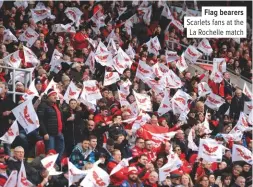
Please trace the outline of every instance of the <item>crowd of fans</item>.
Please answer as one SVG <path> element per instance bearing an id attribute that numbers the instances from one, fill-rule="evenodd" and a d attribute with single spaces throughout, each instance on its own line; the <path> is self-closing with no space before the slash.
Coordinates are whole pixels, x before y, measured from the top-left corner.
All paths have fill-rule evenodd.
<path id="1" fill-rule="evenodd" d="M 108 2 L 92 1 L 56 1 L 43 2 L 56 18 L 44 19 L 36 23 L 32 20 L 30 10 L 35 8 L 37 1 L 30 1 L 27 8 L 18 8 L 10 1 L 5 1 L 0 10 L 0 60 L 19 49 L 21 61 L 20 68 L 25 69 L 32 66 L 25 61 L 22 51 L 26 43 L 3 40 L 4 30 L 9 29 L 17 38 L 29 27 L 33 28 L 40 36 L 30 48 L 41 62 L 34 70 L 33 75 L 34 84 L 39 94 L 43 93 L 52 79 L 56 82 L 60 94 L 51 88 L 41 97 L 33 97 L 34 107 L 39 119 L 39 128 L 29 134 L 19 125 L 19 134 L 11 145 L 2 142 L 3 146 L 0 150 L 0 186 L 4 186 L 9 174 L 14 170 L 19 171 L 23 159 L 28 180 L 35 185 L 39 187 L 45 186 L 58 187 L 68 186 L 68 176 L 67 157 L 78 168 L 82 170 L 89 170 L 97 160 L 104 160 L 98 165 L 109 174 L 123 158 L 132 158 L 129 162 L 129 166 L 124 168 L 110 176 L 110 187 L 164 187 L 168 186 L 239 187 L 252 186 L 252 166 L 244 161 L 232 162 L 231 155 L 232 144 L 237 143 L 252 151 L 252 131 L 245 131 L 241 140 L 236 142 L 226 142 L 219 133 L 228 134 L 236 124 L 244 107 L 244 101 L 251 101 L 240 89 L 230 84 L 230 72 L 224 72 L 224 80 L 220 83 L 215 83 L 209 79 L 208 83 L 213 92 L 226 100 L 217 112 L 204 105 L 206 97 L 199 97 L 196 85 L 207 75 L 191 74 L 190 71 L 179 72 L 174 63 L 167 63 L 165 56 L 166 44 L 165 40 L 175 40 L 185 45 L 198 44 L 196 39 L 187 39 L 185 33 L 180 32 L 176 27 L 171 26 L 167 32 L 166 28 L 171 21 L 161 16 L 163 8 L 158 6 L 159 2 L 145 2 L 152 6 L 151 22 L 148 26 L 144 21 L 141 14 L 137 9 L 142 2 L 136 5 L 129 1 Z M 145 61 L 147 65 L 151 66 L 157 63 L 164 63 L 180 77 L 183 84 L 181 89 L 190 95 L 193 99 L 188 101 L 189 113 L 185 122 L 179 121 L 179 116 L 170 111 L 161 116 L 157 113 L 162 97 L 157 94 L 146 84 L 135 76 L 139 60 Z M 97 42 L 101 41 L 107 44 L 106 39 L 113 29 L 117 37 L 116 44 L 117 50 L 120 46 L 125 51 L 130 44 L 136 53 L 133 59 L 133 64 L 120 75 L 120 80 L 110 86 L 103 86 L 104 76 L 105 71 L 113 71 L 110 67 L 102 66 L 96 62 L 96 69 L 94 73 L 85 63 L 91 51 L 96 51 L 87 38 Z M 158 148 L 154 146 L 154 142 L 137 135 L 132 129 L 133 121 L 129 123 L 123 122 L 134 117 L 133 108 L 120 105 L 118 93 L 119 86 L 131 80 L 130 93 L 126 98 L 131 105 L 135 100 L 132 89 L 138 93 L 146 93 L 150 95 L 154 111 L 145 113 L 151 118 L 145 124 L 164 127 L 164 132 L 177 132 L 172 140 L 164 140 Z M 227 66 L 234 70 L 236 74 L 252 79 L 252 33 L 249 25 L 248 38 L 242 40 L 238 43 L 231 39 L 210 39 L 209 41 L 213 49 L 212 57 L 221 57 L 226 58 Z M 6 133 L 16 118 L 10 111 L 25 100 L 21 95 L 17 95 L 14 102 L 12 96 L 7 93 L 12 87 L 10 71 L 0 67 L 0 137 Z M 194 141 L 198 146 L 200 138 L 211 138 L 221 142 L 227 149 L 224 154 L 221 162 L 209 162 L 197 157 L 198 152 L 188 148 L 188 135 L 191 128 L 194 132 Z M 71 81 L 81 89 L 85 80 L 96 80 L 102 96 L 97 102 L 95 108 L 86 105 L 79 100 L 71 99 L 68 104 L 63 100 L 63 96 Z M 52 26 L 56 24 L 67 24 L 71 22 L 64 12 L 67 7 L 78 7 L 83 13 L 80 26 L 76 29 L 76 33 L 68 32 L 57 33 L 52 31 Z M 183 164 L 180 168 L 170 173 L 164 181 L 159 181 L 159 169 L 167 163 L 167 157 L 172 151 L 178 155 Z M 59 153 L 56 163 L 56 170 L 61 170 L 63 174 L 55 176 L 49 176 L 47 171 L 41 164 L 42 158 Z M 50 62 L 55 48 L 63 55 L 62 59 L 73 64 L 63 63 L 60 72 L 50 71 Z M 94 24 L 90 19 L 99 10 L 106 15 L 105 26 L 100 28 L 98 34 L 93 30 Z M 159 55 L 148 53 L 146 43 L 153 36 L 158 37 L 162 48 Z M 134 24 L 131 36 L 125 31 L 124 22 L 136 13 L 138 17 L 138 23 Z M 20 80 L 15 81 L 16 92 L 26 93 L 27 89 L 24 82 Z M 208 115 L 208 121 L 212 132 L 207 132 L 199 127 L 205 120 Z M 33 155 L 35 146 L 39 150 L 45 143 L 45 154 Z M 174 18 L 180 21 L 180 12 L 171 9 Z M 179 45 L 174 47 L 180 56 L 185 48 Z M 118 9 L 127 6 L 125 13 L 119 16 Z M 170 98 L 176 93 L 176 89 L 170 89 Z M 27 161 L 27 157 L 35 157 L 31 163 Z M 81 180 L 72 185 L 79 187 Z M 2 61 L 0 66 L 7 66 Z M 15 148 L 12 155 L 11 148 Z"/>

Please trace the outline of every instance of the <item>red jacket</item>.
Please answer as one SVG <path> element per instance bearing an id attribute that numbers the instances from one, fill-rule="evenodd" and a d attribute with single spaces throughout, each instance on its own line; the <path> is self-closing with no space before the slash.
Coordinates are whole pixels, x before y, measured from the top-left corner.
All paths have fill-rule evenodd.
<path id="1" fill-rule="evenodd" d="M 208 84 L 214 94 L 218 95 L 222 97 L 223 97 L 225 96 L 224 91 L 224 80 L 220 83 L 216 83 L 213 81 L 209 79 L 208 82 Z"/>
<path id="2" fill-rule="evenodd" d="M 84 48 L 87 48 L 88 46 L 88 41 L 86 40 L 88 37 L 88 35 L 81 33 L 83 32 L 79 32 L 75 34 L 74 39 L 74 49 L 81 50 Z"/>
<path id="3" fill-rule="evenodd" d="M 142 149 L 136 146 L 135 145 L 132 149 L 132 155 L 133 159 L 135 157 L 137 157 L 143 154 L 144 153 L 144 149 Z"/>
<path id="4" fill-rule="evenodd" d="M 123 181 L 127 179 L 128 168 L 126 167 L 127 168 L 122 168 L 121 170 L 110 176 L 110 180 L 112 185 L 118 186 L 122 184 Z M 118 163 L 114 161 L 110 161 L 107 165 L 107 170 L 109 174 L 110 174 L 113 168 L 116 167 Z"/>
<path id="5" fill-rule="evenodd" d="M 157 149 L 154 148 L 151 150 L 144 149 L 143 152 L 143 153 L 147 155 L 148 159 L 148 162 L 155 162 L 155 161 L 157 157 L 157 151 L 158 153 Z"/>
<path id="6" fill-rule="evenodd" d="M 100 122 L 102 123 L 106 123 L 105 124 L 110 121 L 112 121 L 112 116 L 102 116 L 100 113 L 94 116 L 94 121 L 96 124 Z"/>

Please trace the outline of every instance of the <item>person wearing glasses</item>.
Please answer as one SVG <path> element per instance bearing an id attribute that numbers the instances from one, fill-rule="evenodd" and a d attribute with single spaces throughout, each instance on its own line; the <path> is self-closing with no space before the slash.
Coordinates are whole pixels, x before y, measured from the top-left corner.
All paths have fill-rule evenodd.
<path id="1" fill-rule="evenodd" d="M 193 187 L 210 187 L 208 176 L 204 175 L 201 177 L 200 177 L 198 181 L 197 181 L 195 186 Z"/>
<path id="2" fill-rule="evenodd" d="M 135 158 L 143 154 L 144 152 L 145 143 L 144 139 L 140 138 L 136 138 L 135 146 L 132 148 L 132 157 Z"/>

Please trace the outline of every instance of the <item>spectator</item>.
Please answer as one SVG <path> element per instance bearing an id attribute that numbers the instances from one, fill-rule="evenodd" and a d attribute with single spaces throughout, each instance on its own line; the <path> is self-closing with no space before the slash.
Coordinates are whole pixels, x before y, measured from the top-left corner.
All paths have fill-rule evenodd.
<path id="1" fill-rule="evenodd" d="M 123 182 L 120 186 L 120 187 L 124 187 L 126 186 L 128 187 L 133 186 L 137 186 L 144 187 L 141 181 L 138 177 L 138 172 L 136 168 L 132 167 L 130 167 L 128 171 L 128 180 L 123 181 Z"/>
<path id="2" fill-rule="evenodd" d="M 234 187 L 245 187 L 246 186 L 245 179 L 244 177 L 240 176 L 238 176 L 235 182 L 236 183 L 231 186 Z"/>

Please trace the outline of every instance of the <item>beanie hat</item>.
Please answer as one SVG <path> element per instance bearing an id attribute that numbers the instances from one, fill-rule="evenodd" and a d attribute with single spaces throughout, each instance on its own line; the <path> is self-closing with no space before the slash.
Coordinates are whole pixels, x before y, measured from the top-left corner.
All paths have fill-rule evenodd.
<path id="1" fill-rule="evenodd" d="M 58 94 L 57 93 L 54 89 L 49 89 L 47 93 L 47 95 L 48 97 L 54 94 Z"/>
<path id="2" fill-rule="evenodd" d="M 135 168 L 137 167 L 129 167 L 128 170 L 128 175 L 131 175 L 136 174 L 137 176 L 138 172 L 139 171 Z"/>

